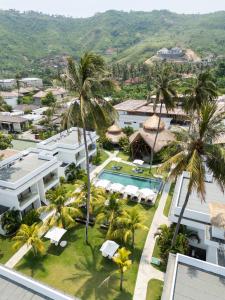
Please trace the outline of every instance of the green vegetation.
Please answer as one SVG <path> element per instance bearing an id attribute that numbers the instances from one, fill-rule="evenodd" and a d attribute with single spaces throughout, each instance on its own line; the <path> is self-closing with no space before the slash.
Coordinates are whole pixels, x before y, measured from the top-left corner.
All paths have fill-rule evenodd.
<path id="1" fill-rule="evenodd" d="M 130 156 L 120 151 L 117 156 L 118 157 L 125 161 L 130 161 Z"/>
<path id="2" fill-rule="evenodd" d="M 160 259 L 160 251 L 158 243 L 158 238 L 156 238 L 155 241 L 154 249 L 153 252 L 152 257 L 154 257 Z M 166 266 L 165 264 L 161 262 L 159 266 L 154 264 L 152 264 L 152 266 L 162 272 L 166 272 Z"/>
<path id="3" fill-rule="evenodd" d="M 174 193 L 175 183 L 172 183 L 170 189 L 166 202 L 163 212 L 163 214 L 167 217 L 168 217 L 172 201 L 173 193 Z"/>
<path id="4" fill-rule="evenodd" d="M 3 134 L 1 131 L 0 133 L 0 150 L 5 150 L 3 149 L 11 148 L 12 146 L 12 136 L 8 134 Z"/>
<path id="5" fill-rule="evenodd" d="M 135 247 L 133 251 L 128 243 L 125 245 L 132 253 L 132 264 L 130 268 L 124 275 L 123 292 L 120 292 L 119 288 L 120 276 L 116 275 L 112 276 L 107 285 L 103 284 L 100 288 L 101 283 L 113 272 L 117 269 L 116 265 L 110 260 L 102 256 L 99 250 L 105 239 L 106 232 L 100 229 L 98 225 L 89 228 L 89 235 L 90 245 L 86 245 L 83 238 L 85 228 L 81 225 L 76 225 L 73 229 L 69 230 L 63 238 L 69 242 L 66 248 L 56 247 L 48 242 L 44 242 L 47 250 L 46 255 L 34 258 L 31 252 L 26 255 L 16 267 L 17 270 L 44 282 L 54 287 L 81 298 L 91 300 L 98 299 L 107 300 L 116 299 L 120 300 L 127 299 L 132 299 L 135 285 L 139 262 L 147 234 L 147 231 L 137 229 L 135 239 Z M 137 206 L 139 212 L 143 215 L 144 225 L 150 227 L 157 206 L 145 208 L 139 204 Z M 126 209 L 132 209 L 133 203 L 123 204 Z M 122 246 L 125 244 L 118 242 Z"/>
<path id="6" fill-rule="evenodd" d="M 152 56 L 160 47 L 172 47 L 178 45 L 187 48 L 191 48 L 196 52 L 204 55 L 210 52 L 217 54 L 224 54 L 225 45 L 224 26 L 225 12 L 219 12 L 202 15 L 189 15 L 173 13 L 165 10 L 149 12 L 136 12 L 108 11 L 104 13 L 99 13 L 90 18 L 81 18 L 77 19 L 58 16 L 50 16 L 33 12 L 20 13 L 12 10 L 6 11 L 0 10 L 0 21 L 1 27 L 0 31 L 1 47 L 0 59 L 1 61 L 1 73 L 4 75 L 14 75 L 19 72 L 24 76 L 29 75 L 27 71 L 29 69 L 35 70 L 35 75 L 44 75 L 48 79 L 50 72 L 57 73 L 53 66 L 56 64 L 62 65 L 62 56 L 67 55 L 72 55 L 76 58 L 79 57 L 84 50 L 92 50 L 104 55 L 109 48 L 113 49 L 112 55 L 107 55 L 108 60 L 117 61 L 142 62 Z M 52 64 L 51 59 L 54 60 Z"/>
<path id="7" fill-rule="evenodd" d="M 13 242 L 11 237 L 4 237 L 0 235 L 0 263 L 3 264 L 7 262 L 16 251 L 13 248 Z"/>
<path id="8" fill-rule="evenodd" d="M 162 293 L 163 289 L 163 281 L 157 280 L 158 279 L 153 279 L 149 281 L 147 291 L 146 300 L 160 300 L 161 298 Z"/>

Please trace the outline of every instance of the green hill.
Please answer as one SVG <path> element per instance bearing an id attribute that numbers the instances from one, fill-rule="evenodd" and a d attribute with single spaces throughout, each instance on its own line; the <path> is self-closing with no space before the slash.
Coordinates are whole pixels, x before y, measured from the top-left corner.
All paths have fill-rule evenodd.
<path id="1" fill-rule="evenodd" d="M 192 48 L 196 52 L 201 55 L 205 55 L 210 52 L 218 55 L 225 53 L 225 11 L 202 15 L 192 15 L 178 14 L 167 11 L 135 12 L 108 11 L 104 13 L 99 13 L 92 17 L 80 19 L 70 18 L 59 16 L 51 16 L 34 12 L 22 13 L 13 10 L 7 11 L 0 10 L 0 58 L 1 62 L 0 73 L 4 75 L 21 71 L 26 69 L 30 73 L 35 74 L 35 70 L 39 65 L 40 59 L 45 58 L 45 62 L 51 61 L 52 58 L 65 55 L 72 55 L 76 58 L 85 50 L 92 50 L 105 55 L 107 51 L 110 47 L 113 54 L 106 56 L 108 60 L 125 61 L 134 62 L 146 60 L 160 48 L 176 46 Z"/>

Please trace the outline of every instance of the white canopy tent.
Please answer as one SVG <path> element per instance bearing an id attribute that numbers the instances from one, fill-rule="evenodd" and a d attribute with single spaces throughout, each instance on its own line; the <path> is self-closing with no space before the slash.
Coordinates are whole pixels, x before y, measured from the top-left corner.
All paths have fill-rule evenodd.
<path id="1" fill-rule="evenodd" d="M 49 239 L 57 243 L 59 242 L 62 237 L 62 236 L 68 231 L 62 228 L 56 227 L 52 227 L 45 235 L 44 237 Z"/>
<path id="2" fill-rule="evenodd" d="M 101 179 L 97 181 L 95 185 L 96 187 L 105 189 L 112 183 L 108 180 L 104 179 Z"/>
<path id="3" fill-rule="evenodd" d="M 139 159 L 136 159 L 132 162 L 135 164 L 139 165 L 143 165 L 144 163 L 144 161 Z"/>
<path id="4" fill-rule="evenodd" d="M 152 190 L 148 188 L 142 188 L 144 189 L 140 189 L 139 191 L 142 198 L 149 199 L 153 199 L 156 195 L 156 193 Z"/>
<path id="5" fill-rule="evenodd" d="M 125 194 L 132 196 L 137 196 L 139 195 L 139 191 L 138 187 L 137 187 L 133 185 L 127 185 L 124 191 Z"/>
<path id="6" fill-rule="evenodd" d="M 119 247 L 119 245 L 115 242 L 111 240 L 108 240 L 104 242 L 100 249 L 100 252 L 101 250 L 103 256 L 106 257 L 112 258 L 116 252 Z"/>
<path id="7" fill-rule="evenodd" d="M 119 192 L 119 193 L 123 191 L 124 189 L 124 185 L 123 185 L 119 183 L 113 183 L 110 188 L 111 191 L 114 192 Z"/>

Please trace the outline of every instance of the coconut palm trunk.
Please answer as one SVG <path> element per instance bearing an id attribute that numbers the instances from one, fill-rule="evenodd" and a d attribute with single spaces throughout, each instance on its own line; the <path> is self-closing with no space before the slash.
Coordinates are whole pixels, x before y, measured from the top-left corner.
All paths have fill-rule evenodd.
<path id="1" fill-rule="evenodd" d="M 85 149 L 86 163 L 87 182 L 87 191 L 86 208 L 86 218 L 85 235 L 85 240 L 88 245 L 88 230 L 90 215 L 90 204 L 91 186 L 90 174 L 89 163 L 89 157 L 87 141 L 86 130 L 85 126 L 85 122 L 83 122 L 83 133 Z"/>
<path id="2" fill-rule="evenodd" d="M 122 269 L 121 267 L 120 280 L 120 291 L 124 290 L 123 289 L 123 280 L 124 274 Z"/>
<path id="3" fill-rule="evenodd" d="M 157 130 L 153 146 L 151 150 L 150 165 L 150 173 L 151 171 L 154 157 L 154 152 L 158 136 L 159 132 L 160 124 L 161 120 L 162 104 L 163 104 L 161 100 L 160 108 L 159 117 L 159 118 Z"/>
<path id="4" fill-rule="evenodd" d="M 183 217 L 184 212 L 188 203 L 189 199 L 192 189 L 192 185 L 193 184 L 189 183 L 188 190 L 186 195 L 185 200 L 182 207 L 178 220 L 176 226 L 173 237 L 171 245 L 172 249 L 175 245 L 177 236 L 179 232 L 180 224 L 181 226 L 181 221 Z"/>

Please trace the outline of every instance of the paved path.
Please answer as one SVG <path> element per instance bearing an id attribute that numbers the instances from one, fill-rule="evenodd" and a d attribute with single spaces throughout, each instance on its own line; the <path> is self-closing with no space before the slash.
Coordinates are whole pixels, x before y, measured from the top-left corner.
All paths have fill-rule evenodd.
<path id="1" fill-rule="evenodd" d="M 164 187 L 163 191 L 158 207 L 156 211 L 149 231 L 142 254 L 140 262 L 139 267 L 134 293 L 133 300 L 145 300 L 146 298 L 147 287 L 149 280 L 154 279 L 164 280 L 164 273 L 154 268 L 150 263 L 154 248 L 155 242 L 154 235 L 158 228 L 161 224 L 165 224 L 169 225 L 168 218 L 164 216 L 163 212 L 164 208 L 170 188 L 170 184 L 171 183 L 167 182 Z"/>

